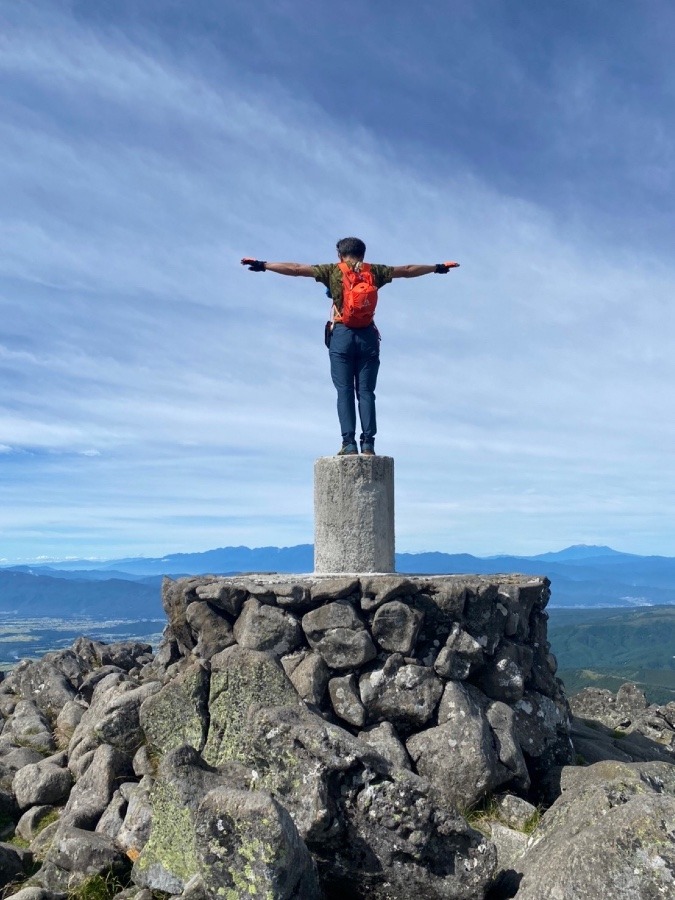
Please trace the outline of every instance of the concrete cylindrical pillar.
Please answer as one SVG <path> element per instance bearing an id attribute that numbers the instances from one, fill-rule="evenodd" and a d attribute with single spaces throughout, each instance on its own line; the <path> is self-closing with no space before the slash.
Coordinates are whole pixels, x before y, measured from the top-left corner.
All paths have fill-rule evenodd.
<path id="1" fill-rule="evenodd" d="M 314 506 L 315 524 L 314 569 L 316 573 L 391 573 L 395 570 L 394 549 L 394 461 L 391 457 L 354 455 L 323 457 L 316 460 L 314 470 Z"/>

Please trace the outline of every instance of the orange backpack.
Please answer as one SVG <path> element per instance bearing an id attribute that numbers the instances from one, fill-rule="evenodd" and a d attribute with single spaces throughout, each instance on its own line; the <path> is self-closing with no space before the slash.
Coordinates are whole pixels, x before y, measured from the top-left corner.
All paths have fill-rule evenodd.
<path id="1" fill-rule="evenodd" d="M 341 313 L 334 307 L 334 320 L 352 328 L 361 328 L 372 324 L 378 297 L 378 289 L 374 282 L 369 263 L 362 263 L 358 272 L 342 261 L 338 265 L 342 273 L 343 279 L 343 300 Z"/>

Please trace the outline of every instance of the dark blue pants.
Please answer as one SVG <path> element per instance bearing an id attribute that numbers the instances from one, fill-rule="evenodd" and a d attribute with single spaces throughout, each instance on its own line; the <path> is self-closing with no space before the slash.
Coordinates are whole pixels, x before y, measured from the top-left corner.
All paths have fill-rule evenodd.
<path id="1" fill-rule="evenodd" d="M 356 329 L 338 323 L 334 325 L 329 350 L 332 380 L 337 391 L 337 408 L 343 442 L 350 443 L 355 441 L 356 421 L 355 397 L 357 402 L 362 432 L 361 440 L 372 441 L 376 433 L 375 389 L 379 367 L 379 335 L 374 325 Z"/>

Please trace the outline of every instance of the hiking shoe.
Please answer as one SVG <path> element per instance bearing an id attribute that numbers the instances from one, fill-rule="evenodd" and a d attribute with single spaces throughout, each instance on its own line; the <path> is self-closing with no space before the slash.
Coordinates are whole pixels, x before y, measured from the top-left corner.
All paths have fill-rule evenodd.
<path id="1" fill-rule="evenodd" d="M 376 455 L 374 449 L 374 444 L 371 442 L 361 442 L 361 452 L 363 455 L 372 456 Z"/>
<path id="2" fill-rule="evenodd" d="M 336 455 L 358 455 L 358 451 L 357 446 L 355 442 L 349 442 L 347 443 L 343 443 L 341 448 Z"/>

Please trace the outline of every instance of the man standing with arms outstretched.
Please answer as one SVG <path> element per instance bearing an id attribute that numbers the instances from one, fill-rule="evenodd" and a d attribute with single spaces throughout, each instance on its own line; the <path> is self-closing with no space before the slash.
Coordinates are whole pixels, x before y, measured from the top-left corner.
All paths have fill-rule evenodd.
<path id="1" fill-rule="evenodd" d="M 350 237 L 337 242 L 338 263 L 311 265 L 287 262 L 277 263 L 245 258 L 240 262 L 254 272 L 269 271 L 284 275 L 310 277 L 325 285 L 333 301 L 332 318 L 327 331 L 332 380 L 337 391 L 337 408 L 342 436 L 342 445 L 337 455 L 351 455 L 359 453 L 356 442 L 356 397 L 361 427 L 360 444 L 363 455 L 374 455 L 374 441 L 376 433 L 375 390 L 379 365 L 379 334 L 373 320 L 378 289 L 396 278 L 411 278 L 433 273 L 444 274 L 460 264 L 453 262 L 425 265 L 388 266 L 364 263 L 366 244 L 358 238 Z"/>

